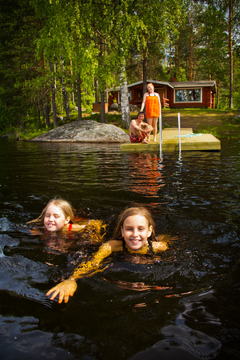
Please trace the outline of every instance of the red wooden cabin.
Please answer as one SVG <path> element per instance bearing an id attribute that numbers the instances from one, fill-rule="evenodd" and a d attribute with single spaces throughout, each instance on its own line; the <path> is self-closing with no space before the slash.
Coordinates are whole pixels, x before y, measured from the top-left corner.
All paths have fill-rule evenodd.
<path id="1" fill-rule="evenodd" d="M 214 81 L 192 81 L 180 82 L 174 81 L 168 82 L 164 82 L 153 80 L 147 80 L 148 83 L 153 83 L 155 92 L 159 93 L 161 99 L 162 107 L 178 108 L 201 107 L 210 108 L 214 108 L 215 104 L 216 82 Z M 141 107 L 143 96 L 143 80 L 135 83 L 128 85 L 129 93 L 129 103 Z M 108 99 L 108 107 L 110 107 L 114 101 L 119 105 L 121 104 L 120 91 L 120 87 L 116 87 L 118 88 L 107 89 Z"/>

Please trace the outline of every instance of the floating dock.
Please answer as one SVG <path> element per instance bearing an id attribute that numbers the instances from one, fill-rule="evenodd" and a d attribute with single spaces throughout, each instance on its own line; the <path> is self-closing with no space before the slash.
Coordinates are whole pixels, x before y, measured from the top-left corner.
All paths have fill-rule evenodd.
<path id="1" fill-rule="evenodd" d="M 221 151 L 221 142 L 216 137 L 211 134 L 194 134 L 191 128 L 181 128 L 180 134 L 181 142 L 181 151 Z M 179 132 L 178 128 L 166 128 L 162 130 L 162 151 L 179 151 Z M 148 151 L 159 151 L 159 133 L 157 136 L 157 142 L 153 142 L 153 135 L 150 136 L 150 144 L 135 143 L 127 142 L 120 145 L 121 151 L 131 152 Z"/>

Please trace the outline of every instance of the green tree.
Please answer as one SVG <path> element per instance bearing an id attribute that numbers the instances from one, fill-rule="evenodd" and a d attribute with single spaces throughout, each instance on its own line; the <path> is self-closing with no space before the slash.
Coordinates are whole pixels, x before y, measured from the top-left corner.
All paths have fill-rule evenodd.
<path id="1" fill-rule="evenodd" d="M 14 126 L 18 126 L 22 123 L 24 125 L 27 118 L 34 110 L 34 101 L 31 97 L 31 90 L 25 85 L 28 81 L 37 77 L 39 73 L 39 64 L 34 55 L 35 51 L 35 45 L 33 40 L 36 38 L 39 24 L 35 20 L 35 15 L 27 0 L 14 0 L 10 2 L 5 2 L 1 1 L 0 6 L 0 76 L 1 90 L 0 88 L 1 101 L 5 110 L 2 120 L 2 127 Z"/>
<path id="2" fill-rule="evenodd" d="M 221 28 L 222 34 L 224 38 L 226 31 L 228 35 L 228 48 L 229 70 L 229 108 L 233 108 L 233 96 L 234 88 L 233 90 L 234 80 L 233 76 L 234 72 L 234 65 L 233 61 L 234 57 L 234 52 L 237 47 L 236 39 L 239 35 L 240 19 L 240 5 L 239 0 L 209 0 L 204 3 L 210 7 L 216 9 L 221 19 L 225 18 L 225 22 L 229 25 Z M 219 20 L 219 16 L 215 20 L 215 24 L 218 24 Z"/>
<path id="3" fill-rule="evenodd" d="M 143 73 L 143 92 L 146 92 L 147 81 L 147 75 L 148 61 L 152 53 L 153 54 L 159 56 L 163 55 L 172 37 L 178 33 L 178 28 L 175 24 L 181 24 L 183 18 L 182 14 L 184 5 L 183 1 L 169 1 L 171 0 L 155 1 L 147 0 L 143 2 L 142 0 L 137 0 L 133 11 L 135 12 L 142 21 L 145 26 L 143 29 L 141 39 L 141 45 L 139 55 L 142 59 Z"/>

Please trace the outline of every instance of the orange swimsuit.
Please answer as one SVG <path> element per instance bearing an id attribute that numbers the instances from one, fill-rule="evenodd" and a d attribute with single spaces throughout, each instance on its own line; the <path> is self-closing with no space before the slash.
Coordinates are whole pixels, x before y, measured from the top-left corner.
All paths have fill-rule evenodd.
<path id="1" fill-rule="evenodd" d="M 159 103 L 158 97 L 154 95 L 155 96 L 147 96 L 146 99 L 146 118 L 159 117 L 160 114 Z"/>

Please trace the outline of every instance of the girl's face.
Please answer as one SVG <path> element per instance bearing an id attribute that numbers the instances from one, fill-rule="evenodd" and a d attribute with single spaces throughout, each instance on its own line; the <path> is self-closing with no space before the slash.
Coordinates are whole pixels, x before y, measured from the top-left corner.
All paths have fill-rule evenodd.
<path id="1" fill-rule="evenodd" d="M 151 236 L 152 232 L 152 226 L 149 227 L 148 221 L 147 220 L 144 216 L 140 215 L 133 215 L 125 219 L 122 229 L 121 228 L 122 235 L 128 247 L 133 250 L 138 250 L 142 248 L 147 242 L 147 238 Z"/>
<path id="2" fill-rule="evenodd" d="M 153 85 L 149 85 L 148 84 L 147 89 L 150 93 L 154 91 L 154 89 Z"/>
<path id="3" fill-rule="evenodd" d="M 64 214 L 61 210 L 61 209 L 56 206 L 52 204 L 51 204 L 47 207 L 46 212 L 44 218 L 44 224 L 45 228 L 49 231 L 57 231 L 63 228 L 69 222 L 69 218 L 66 218 Z"/>

